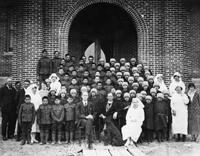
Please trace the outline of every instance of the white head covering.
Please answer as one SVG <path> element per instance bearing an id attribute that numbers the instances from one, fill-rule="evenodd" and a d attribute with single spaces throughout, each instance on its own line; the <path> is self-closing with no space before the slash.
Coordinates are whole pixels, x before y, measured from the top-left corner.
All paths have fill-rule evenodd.
<path id="1" fill-rule="evenodd" d="M 35 87 L 37 87 L 37 85 L 35 84 L 31 84 L 26 90 L 25 94 L 27 95 L 27 94 L 31 96 L 33 93 L 32 89 Z M 40 95 L 39 94 L 38 90 L 37 89 L 36 94 Z"/>
<path id="2" fill-rule="evenodd" d="M 133 103 L 136 102 L 140 105 L 137 105 L 142 108 L 144 108 L 144 106 L 142 102 L 137 98 L 133 98 L 131 104 L 131 106 L 133 106 Z M 130 107 L 132 108 L 134 107 Z"/>
<path id="3" fill-rule="evenodd" d="M 60 79 L 57 75 L 56 73 L 52 73 L 49 78 L 51 81 L 52 83 L 52 77 L 56 77 L 56 81 L 59 81 Z"/>

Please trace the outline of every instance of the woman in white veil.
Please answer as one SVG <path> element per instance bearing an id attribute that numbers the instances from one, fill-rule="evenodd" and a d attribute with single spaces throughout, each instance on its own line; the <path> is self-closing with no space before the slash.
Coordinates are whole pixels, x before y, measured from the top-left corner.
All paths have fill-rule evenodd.
<path id="1" fill-rule="evenodd" d="M 42 104 L 42 100 L 37 88 L 37 85 L 35 84 L 31 84 L 27 89 L 25 94 L 27 94 L 31 96 L 31 103 L 33 103 L 35 107 L 36 112 L 37 112 L 37 108 L 38 110 L 40 104 Z M 37 119 L 35 119 L 35 121 L 33 125 L 32 124 L 31 139 L 31 143 L 38 142 L 35 138 L 37 132 L 38 134 L 39 130 L 39 127 L 37 123 Z"/>
<path id="2" fill-rule="evenodd" d="M 163 92 L 164 90 L 168 90 L 164 82 L 164 78 L 163 80 L 164 76 L 161 74 L 157 74 L 157 75 L 154 80 L 154 82 L 159 84 L 160 86 L 159 91 Z"/>
<path id="3" fill-rule="evenodd" d="M 59 81 L 59 77 L 54 73 L 53 72 L 49 78 L 51 81 L 50 88 L 55 88 L 56 90 L 56 96 L 58 96 L 60 92 L 61 88 L 61 83 Z"/>
<path id="4" fill-rule="evenodd" d="M 142 131 L 142 127 L 141 129 L 144 119 L 144 109 L 143 111 L 144 106 L 142 102 L 137 98 L 133 98 L 130 106 L 127 112 L 126 119 L 126 125 L 122 127 L 122 132 L 123 140 L 127 140 L 125 146 L 133 145 L 137 143 L 138 138 L 139 138 Z"/>

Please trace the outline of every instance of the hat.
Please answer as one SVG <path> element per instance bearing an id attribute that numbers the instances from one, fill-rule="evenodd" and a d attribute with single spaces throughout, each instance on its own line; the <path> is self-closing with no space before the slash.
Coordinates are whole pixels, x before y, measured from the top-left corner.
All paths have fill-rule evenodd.
<path id="1" fill-rule="evenodd" d="M 110 58 L 110 62 L 116 62 L 116 59 L 114 58 Z"/>
<path id="2" fill-rule="evenodd" d="M 154 81 L 154 77 L 151 75 L 149 75 L 148 78 L 148 80 L 153 79 Z"/>
<path id="3" fill-rule="evenodd" d="M 126 59 L 125 58 L 121 58 L 120 61 L 121 62 L 122 61 L 126 61 Z"/>
<path id="4" fill-rule="evenodd" d="M 121 72 L 117 72 L 116 75 L 117 76 L 122 76 L 122 73 Z"/>
<path id="5" fill-rule="evenodd" d="M 136 91 L 134 90 L 130 90 L 129 93 L 132 94 L 132 93 L 136 94 Z"/>
<path id="6" fill-rule="evenodd" d="M 124 72 L 124 76 L 130 76 L 130 73 L 128 72 Z"/>
<path id="7" fill-rule="evenodd" d="M 154 82 L 153 87 L 157 87 L 156 86 L 160 87 L 160 84 L 158 82 Z"/>
<path id="8" fill-rule="evenodd" d="M 105 63 L 104 66 L 105 67 L 110 67 L 110 64 L 109 63 Z"/>
<path id="9" fill-rule="evenodd" d="M 150 72 L 149 71 L 145 71 L 145 75 L 148 75 L 146 74 L 150 75 Z"/>
<path id="10" fill-rule="evenodd" d="M 125 66 L 129 66 L 130 68 L 130 64 L 131 63 L 127 62 L 126 61 Z"/>
<path id="11" fill-rule="evenodd" d="M 142 68 L 142 64 L 138 64 L 137 67 L 137 68 L 140 67 Z"/>
<path id="12" fill-rule="evenodd" d="M 116 66 L 120 66 L 120 63 L 117 62 L 113 65 Z"/>
<path id="13" fill-rule="evenodd" d="M 124 99 L 126 97 L 130 97 L 130 93 L 126 92 L 125 94 L 124 92 Z"/>
<path id="14" fill-rule="evenodd" d="M 136 98 L 141 99 L 139 98 L 143 98 L 143 97 L 141 93 L 137 93 L 136 96 Z"/>
<path id="15" fill-rule="evenodd" d="M 136 82 L 132 84 L 132 87 L 136 86 L 139 87 L 139 84 Z"/>
<path id="16" fill-rule="evenodd" d="M 142 87 L 146 86 L 150 86 L 149 85 L 147 81 L 143 81 L 142 86 Z"/>
<path id="17" fill-rule="evenodd" d="M 155 88 L 151 88 L 150 91 L 150 93 L 157 93 L 157 90 Z"/>
<path id="18" fill-rule="evenodd" d="M 122 85 L 123 86 L 128 86 L 128 83 L 127 82 L 123 82 Z"/>
<path id="19" fill-rule="evenodd" d="M 174 78 L 176 76 L 181 77 L 181 76 L 179 72 L 175 72 L 173 76 Z"/>
<path id="20" fill-rule="evenodd" d="M 67 94 L 66 90 L 65 89 L 61 89 L 60 94 L 64 94 L 62 93 Z"/>
<path id="21" fill-rule="evenodd" d="M 163 90 L 163 94 L 168 94 L 169 96 L 169 91 L 167 90 Z"/>
<path id="22" fill-rule="evenodd" d="M 128 77 L 128 81 L 132 80 L 133 81 L 134 81 L 134 77 L 133 76 L 129 76 L 131 77 Z"/>
<path id="23" fill-rule="evenodd" d="M 52 79 L 54 76 L 58 81 L 59 79 L 59 78 L 56 73 L 52 73 L 49 78 L 50 79 Z"/>
<path id="24" fill-rule="evenodd" d="M 115 94 L 122 94 L 121 90 L 117 90 L 116 89 Z"/>
<path id="25" fill-rule="evenodd" d="M 116 81 L 119 82 L 121 81 L 124 82 L 124 79 L 122 78 L 120 78 Z"/>
<path id="26" fill-rule="evenodd" d="M 143 77 L 139 77 L 138 80 L 138 82 L 142 81 L 143 83 L 144 79 Z"/>
<path id="27" fill-rule="evenodd" d="M 136 62 L 136 58 L 131 58 L 130 60 L 132 63 L 132 61 Z"/>
<path id="28" fill-rule="evenodd" d="M 149 69 L 149 66 L 144 66 L 144 70 L 147 69 Z"/>
<path id="29" fill-rule="evenodd" d="M 125 71 L 127 69 L 123 66 L 121 66 L 120 69 L 121 72 L 122 70 Z"/>
<path id="30" fill-rule="evenodd" d="M 140 74 L 136 73 L 134 75 L 135 78 L 136 76 L 139 77 L 139 75 Z"/>
<path id="31" fill-rule="evenodd" d="M 147 99 L 152 101 L 152 97 L 149 95 L 148 94 L 145 98 L 147 101 Z"/>
<path id="32" fill-rule="evenodd" d="M 82 93 L 84 89 L 87 91 L 87 87 L 86 86 L 82 86 L 80 90 L 81 90 Z"/>
<path id="33" fill-rule="evenodd" d="M 138 71 L 137 67 L 134 67 L 133 66 L 132 71 Z"/>
<path id="34" fill-rule="evenodd" d="M 52 88 L 51 87 L 50 92 L 53 91 L 57 92 L 57 89 L 56 88 Z"/>
<path id="35" fill-rule="evenodd" d="M 92 93 L 93 92 L 97 93 L 97 89 L 95 88 L 93 88 L 89 91 Z"/>
<path id="36" fill-rule="evenodd" d="M 157 96 L 157 98 L 161 98 L 164 99 L 164 95 L 162 93 L 158 93 Z"/>
<path id="37" fill-rule="evenodd" d="M 77 93 L 77 90 L 75 89 L 71 89 L 70 92 L 70 94 L 75 93 Z"/>
<path id="38" fill-rule="evenodd" d="M 110 71 L 115 71 L 115 69 L 116 68 L 112 67 L 111 66 Z"/>
<path id="39" fill-rule="evenodd" d="M 103 58 L 101 58 L 100 57 L 99 62 L 105 62 Z"/>
<path id="40" fill-rule="evenodd" d="M 139 92 L 143 95 L 143 94 L 147 95 L 147 93 L 148 92 L 144 91 Z"/>

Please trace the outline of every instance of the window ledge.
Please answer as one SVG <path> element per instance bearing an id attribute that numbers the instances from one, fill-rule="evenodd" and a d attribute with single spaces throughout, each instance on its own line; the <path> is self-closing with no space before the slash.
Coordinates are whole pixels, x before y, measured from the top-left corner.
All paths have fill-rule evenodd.
<path id="1" fill-rule="evenodd" d="M 3 56 L 13 56 L 14 54 L 14 52 L 10 51 L 6 52 L 4 52 Z"/>

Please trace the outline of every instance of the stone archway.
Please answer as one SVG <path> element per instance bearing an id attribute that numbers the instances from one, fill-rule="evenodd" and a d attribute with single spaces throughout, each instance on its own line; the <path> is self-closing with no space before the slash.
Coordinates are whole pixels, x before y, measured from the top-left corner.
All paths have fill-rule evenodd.
<path id="1" fill-rule="evenodd" d="M 120 7 L 126 11 L 130 16 L 136 28 L 138 37 L 138 60 L 144 62 L 148 62 L 147 59 L 148 40 L 147 27 L 140 13 L 126 1 L 122 0 L 93 0 L 87 1 L 89 0 L 80 0 L 75 3 L 75 4 L 71 6 L 64 16 L 59 32 L 59 45 L 61 54 L 63 57 L 65 53 L 68 53 L 68 49 L 69 33 L 72 23 L 77 14 L 83 9 L 88 6 L 93 4 L 102 3 L 108 3 L 116 5 Z"/>

